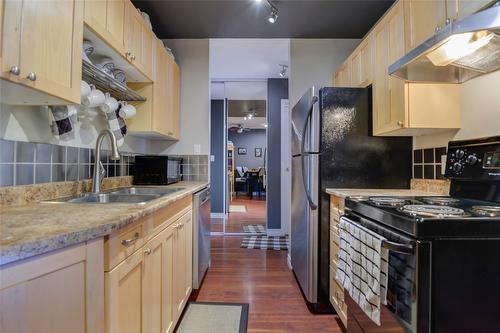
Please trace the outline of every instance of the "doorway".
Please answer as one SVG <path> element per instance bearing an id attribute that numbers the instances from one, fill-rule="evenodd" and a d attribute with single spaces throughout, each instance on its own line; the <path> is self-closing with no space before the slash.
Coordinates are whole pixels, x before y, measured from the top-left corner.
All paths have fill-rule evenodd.
<path id="1" fill-rule="evenodd" d="M 267 135 L 266 98 L 256 100 L 228 100 L 227 115 L 228 132 L 226 141 L 228 154 L 228 180 L 229 185 L 228 208 L 228 216 L 225 231 L 231 234 L 260 234 L 264 235 L 267 233 L 266 218 L 267 176 Z"/>

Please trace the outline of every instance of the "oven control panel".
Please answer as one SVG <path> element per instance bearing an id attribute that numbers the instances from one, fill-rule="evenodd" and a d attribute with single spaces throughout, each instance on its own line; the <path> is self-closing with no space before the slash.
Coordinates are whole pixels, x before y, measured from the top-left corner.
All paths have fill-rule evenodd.
<path id="1" fill-rule="evenodd" d="M 471 141 L 467 142 L 463 141 L 459 142 L 450 142 L 448 149 L 445 176 L 449 178 L 476 179 L 483 179 L 500 180 L 500 137 L 495 138 L 491 138 L 482 142 Z"/>

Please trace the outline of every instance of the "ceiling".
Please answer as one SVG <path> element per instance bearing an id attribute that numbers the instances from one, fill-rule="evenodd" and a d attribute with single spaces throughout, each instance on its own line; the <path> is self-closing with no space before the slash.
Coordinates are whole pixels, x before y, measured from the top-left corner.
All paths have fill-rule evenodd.
<path id="1" fill-rule="evenodd" d="M 255 112 L 254 117 L 266 117 L 266 100 L 229 100 L 227 108 L 228 108 L 228 117 L 243 117 L 247 116 L 249 110 L 253 110 Z"/>
<path id="2" fill-rule="evenodd" d="M 231 79 L 256 79 L 279 78 L 279 74 L 281 69 L 280 64 L 284 65 L 288 65 L 289 61 L 289 39 L 210 39 L 210 76 L 212 81 L 220 79 L 224 80 Z M 265 83 L 259 84 L 267 90 Z M 287 71 L 285 77 L 289 76 Z"/>
<path id="3" fill-rule="evenodd" d="M 254 0 L 227 0 L 219 1 L 201 0 L 195 1 L 185 0 L 181 1 L 161 0 L 132 0 L 136 6 L 150 15 L 154 30 L 158 37 L 163 38 L 361 38 L 375 23 L 392 4 L 394 0 L 309 0 L 305 1 L 293 0 L 277 0 L 273 1 L 279 12 L 279 17 L 275 24 L 268 23 L 267 18 L 270 11 L 263 1 L 259 3 Z"/>

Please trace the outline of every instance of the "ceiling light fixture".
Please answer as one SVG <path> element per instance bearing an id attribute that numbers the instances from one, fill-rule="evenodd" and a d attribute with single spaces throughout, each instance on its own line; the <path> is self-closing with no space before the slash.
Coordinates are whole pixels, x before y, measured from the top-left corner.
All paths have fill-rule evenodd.
<path id="1" fill-rule="evenodd" d="M 278 66 L 281 66 L 281 69 L 279 73 L 280 77 L 285 77 L 288 67 L 288 65 L 285 65 L 281 64 Z"/>
<path id="2" fill-rule="evenodd" d="M 270 12 L 268 17 L 268 21 L 273 24 L 277 21 L 279 13 L 279 12 L 276 6 L 269 0 L 265 0 L 265 2 L 269 8 L 270 10 Z M 256 2 L 260 3 L 264 0 L 255 0 Z"/>

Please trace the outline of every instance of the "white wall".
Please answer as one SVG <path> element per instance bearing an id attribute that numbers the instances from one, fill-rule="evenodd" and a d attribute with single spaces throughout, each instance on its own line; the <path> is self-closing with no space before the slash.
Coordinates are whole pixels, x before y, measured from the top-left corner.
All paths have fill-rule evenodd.
<path id="1" fill-rule="evenodd" d="M 180 140 L 176 142 L 158 141 L 152 140 L 150 146 L 150 152 L 154 154 L 175 154 L 184 155 L 195 154 L 194 145 L 200 145 L 199 154 L 208 155 L 209 151 L 209 119 L 210 103 L 209 56 L 209 39 L 173 39 L 164 41 L 172 50 L 181 69 L 181 100 L 180 107 L 181 111 L 180 122 Z"/>
<path id="2" fill-rule="evenodd" d="M 317 89 L 332 86 L 332 78 L 333 74 L 336 70 L 352 52 L 361 40 L 359 39 L 291 39 L 290 44 L 290 66 L 289 89 L 289 96 L 290 106 L 293 107 L 307 89 L 314 85 Z"/>
<path id="3" fill-rule="evenodd" d="M 106 128 L 106 122 L 100 111 L 93 121 L 89 122 L 78 121 L 75 125 L 74 131 L 63 138 L 57 138 L 53 136 L 49 125 L 48 116 L 48 112 L 45 108 L 34 106 L 15 106 L 0 104 L 0 137 L 7 140 L 31 142 L 46 143 L 77 147 L 94 148 L 97 136 L 102 129 Z M 148 144 L 147 139 L 130 136 L 126 136 L 124 145 L 119 149 L 124 152 L 146 153 Z M 109 140 L 105 140 L 106 146 Z"/>
<path id="4" fill-rule="evenodd" d="M 435 134 L 415 137 L 414 144 L 415 149 L 444 146 L 451 140 L 460 140 L 500 135 L 500 70 L 471 80 L 466 82 L 461 85 L 461 100 L 462 128 L 457 131 L 453 130 Z"/>

